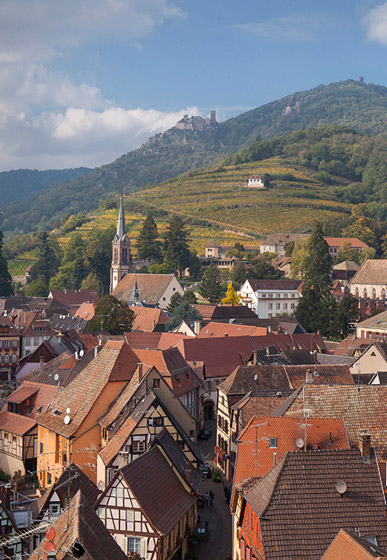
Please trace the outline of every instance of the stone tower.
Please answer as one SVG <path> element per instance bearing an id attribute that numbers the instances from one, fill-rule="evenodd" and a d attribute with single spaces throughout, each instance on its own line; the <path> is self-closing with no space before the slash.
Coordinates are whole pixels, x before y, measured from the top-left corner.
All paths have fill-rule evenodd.
<path id="1" fill-rule="evenodd" d="M 123 200 L 123 194 L 121 194 L 120 205 L 117 226 L 117 230 L 112 242 L 112 259 L 110 275 L 110 293 L 112 293 L 116 286 L 125 275 L 129 273 L 130 263 L 130 241 L 126 234 Z"/>

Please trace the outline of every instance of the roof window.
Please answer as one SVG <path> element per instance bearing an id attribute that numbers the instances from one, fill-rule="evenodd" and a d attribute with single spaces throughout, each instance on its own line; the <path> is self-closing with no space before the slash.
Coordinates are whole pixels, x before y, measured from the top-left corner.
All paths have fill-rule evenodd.
<path id="1" fill-rule="evenodd" d="M 269 438 L 269 448 L 277 448 L 277 438 L 273 437 Z"/>

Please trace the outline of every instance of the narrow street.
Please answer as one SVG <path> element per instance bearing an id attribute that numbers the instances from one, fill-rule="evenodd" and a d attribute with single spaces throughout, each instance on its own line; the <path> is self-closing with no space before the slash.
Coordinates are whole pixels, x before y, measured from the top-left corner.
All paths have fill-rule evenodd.
<path id="1" fill-rule="evenodd" d="M 225 483 L 230 488 L 231 484 L 227 482 L 214 483 L 211 479 L 202 480 L 200 491 L 203 495 L 208 491 L 212 490 L 215 496 L 213 505 L 208 507 L 203 506 L 198 508 L 199 517 L 201 526 L 206 522 L 208 523 L 209 537 L 208 541 L 200 542 L 198 560 L 225 560 L 231 553 L 231 516 L 228 505 L 225 501 L 224 490 Z M 212 430 L 212 437 L 208 440 L 199 442 L 201 448 L 204 461 L 208 463 L 213 467 L 215 439 L 216 437 L 216 424 L 214 420 L 213 422 L 207 422 L 205 427 Z"/>

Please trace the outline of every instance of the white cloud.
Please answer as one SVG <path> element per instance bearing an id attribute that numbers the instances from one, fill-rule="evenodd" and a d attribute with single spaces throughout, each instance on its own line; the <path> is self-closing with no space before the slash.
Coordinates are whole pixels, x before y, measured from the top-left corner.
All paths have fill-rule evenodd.
<path id="1" fill-rule="evenodd" d="M 386 2 L 372 9 L 365 17 L 363 21 L 367 29 L 367 38 L 372 41 L 377 41 L 384 45 L 387 45 L 387 2 Z"/>
<path id="2" fill-rule="evenodd" d="M 150 110 L 120 108 L 104 96 L 100 88 L 85 82 L 77 83 L 72 79 L 55 71 L 55 61 L 87 43 L 111 40 L 127 42 L 137 49 L 142 47 L 142 41 L 167 20 L 184 18 L 185 14 L 169 0 L 59 0 L 1 0 L 0 5 L 0 170 L 22 167 L 45 168 L 54 167 L 95 166 L 110 161 L 124 152 L 137 147 L 152 133 L 171 127 L 184 112 L 166 113 Z M 91 83 L 94 77 L 88 76 Z"/>
<path id="3" fill-rule="evenodd" d="M 315 21 L 310 18 L 302 16 L 297 17 L 293 16 L 276 18 L 263 21 L 253 22 L 242 24 L 235 24 L 233 27 L 241 32 L 256 36 L 264 40 L 277 41 L 304 41 L 312 39 L 314 35 Z"/>

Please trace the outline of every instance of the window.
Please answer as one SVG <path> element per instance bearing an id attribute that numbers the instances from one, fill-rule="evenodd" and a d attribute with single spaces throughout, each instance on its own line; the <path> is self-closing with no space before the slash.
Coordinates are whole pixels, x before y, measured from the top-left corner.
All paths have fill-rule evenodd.
<path id="1" fill-rule="evenodd" d="M 17 354 L 13 353 L 11 357 L 11 361 L 14 363 L 17 362 Z"/>
<path id="2" fill-rule="evenodd" d="M 271 310 L 273 309 L 273 304 L 271 303 L 268 304 L 268 309 Z"/>
<path id="3" fill-rule="evenodd" d="M 132 452 L 135 453 L 143 453 L 145 450 L 145 441 L 143 440 L 139 440 L 141 441 L 133 441 L 132 446 Z"/>
<path id="4" fill-rule="evenodd" d="M 52 515 L 58 515 L 60 512 L 60 504 L 56 503 L 50 503 L 49 506 L 49 514 Z"/>
<path id="5" fill-rule="evenodd" d="M 277 448 L 277 438 L 270 438 L 269 441 L 269 447 L 272 448 Z"/>
<path id="6" fill-rule="evenodd" d="M 158 388 L 160 385 L 160 379 L 156 378 L 153 381 L 153 386 L 154 388 Z"/>
<path id="7" fill-rule="evenodd" d="M 136 552 L 141 555 L 141 543 L 142 539 L 137 537 L 128 537 L 127 546 L 127 552 Z"/>
<path id="8" fill-rule="evenodd" d="M 43 454 L 44 452 L 44 443 L 40 442 L 40 454 Z"/>
<path id="9" fill-rule="evenodd" d="M 287 310 L 288 309 L 288 305 L 289 304 L 285 303 L 283 305 L 284 310 Z"/>
<path id="10" fill-rule="evenodd" d="M 132 510 L 126 510 L 126 521 L 130 522 L 134 522 L 134 511 Z"/>
<path id="11" fill-rule="evenodd" d="M 276 309 L 279 310 L 280 310 L 281 304 L 279 303 L 276 304 Z"/>
<path id="12" fill-rule="evenodd" d="M 3 347 L 5 348 L 9 348 L 10 346 L 10 341 L 8 340 L 4 340 L 3 343 Z"/>
<path id="13" fill-rule="evenodd" d="M 4 363 L 9 363 L 9 356 L 8 354 L 4 354 L 3 359 Z"/>
<path id="14" fill-rule="evenodd" d="M 291 309 L 294 310 L 295 309 L 295 305 L 293 302 L 291 305 Z"/>
<path id="15" fill-rule="evenodd" d="M 18 344 L 18 341 L 16 340 L 12 340 L 12 346 L 13 348 L 17 348 Z"/>
<path id="16" fill-rule="evenodd" d="M 106 509 L 103 507 L 99 507 L 98 510 L 98 515 L 101 520 L 105 520 L 106 518 Z"/>

